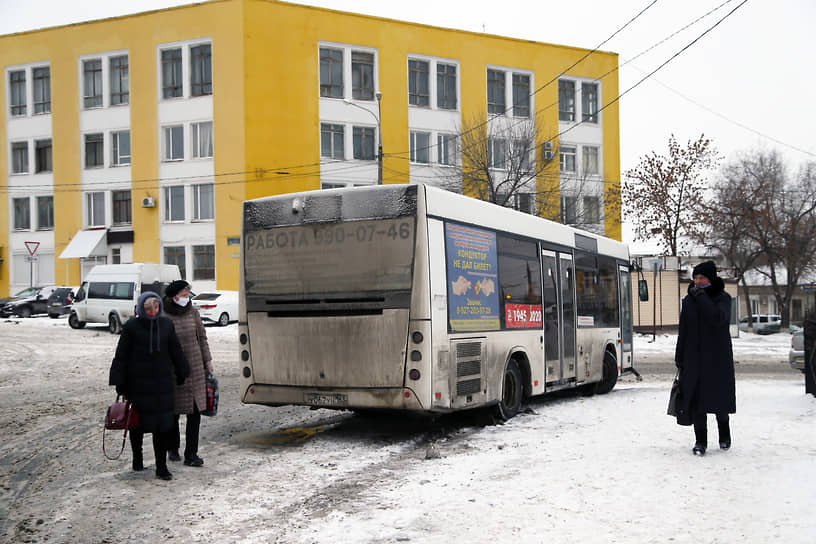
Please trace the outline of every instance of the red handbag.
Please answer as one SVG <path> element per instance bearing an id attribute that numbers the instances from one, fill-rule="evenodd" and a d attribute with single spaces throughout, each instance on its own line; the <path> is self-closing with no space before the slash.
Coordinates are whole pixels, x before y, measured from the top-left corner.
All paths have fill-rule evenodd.
<path id="1" fill-rule="evenodd" d="M 139 427 L 140 426 L 138 412 L 131 402 L 124 398 L 124 396 L 117 395 L 116 401 L 109 406 L 107 410 L 104 422 L 102 450 L 105 457 L 111 460 L 115 460 L 120 457 L 124 449 L 128 430 Z M 115 456 L 110 456 L 106 450 L 106 430 L 124 430 L 121 449 Z"/>

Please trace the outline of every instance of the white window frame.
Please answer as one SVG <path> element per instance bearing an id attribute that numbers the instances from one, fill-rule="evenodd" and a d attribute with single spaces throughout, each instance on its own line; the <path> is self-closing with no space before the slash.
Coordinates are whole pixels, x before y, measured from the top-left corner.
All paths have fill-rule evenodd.
<path id="1" fill-rule="evenodd" d="M 458 165 L 458 137 L 456 134 L 442 133 L 437 133 L 437 164 L 444 167 L 452 167 Z"/>
<path id="2" fill-rule="evenodd" d="M 26 117 L 28 114 L 28 91 L 29 87 L 28 82 L 29 80 L 27 67 L 18 67 L 6 70 L 6 79 L 5 83 L 8 87 L 8 112 L 9 118 Z M 22 82 L 16 82 L 22 85 L 22 103 L 14 103 L 13 88 L 11 80 L 12 74 L 23 73 L 23 77 Z M 22 108 L 22 111 L 14 113 L 15 108 L 19 109 Z"/>
<path id="3" fill-rule="evenodd" d="M 37 65 L 31 66 L 32 98 L 32 111 L 33 115 L 46 115 L 51 113 L 51 80 L 50 67 L 49 63 L 44 65 Z M 48 83 L 41 91 L 43 94 L 43 100 L 39 102 L 36 101 L 37 87 L 37 81 L 40 80 L 47 79 Z M 35 79 L 34 71 L 44 69 L 48 70 L 48 77 Z M 44 111 L 37 111 L 38 105 L 42 105 Z"/>
<path id="4" fill-rule="evenodd" d="M 131 165 L 131 149 L 130 130 L 122 130 L 118 131 L 112 131 L 110 135 L 111 137 L 111 147 L 112 151 L 111 162 L 111 166 L 127 166 Z M 128 154 L 126 155 L 121 152 L 121 139 L 123 134 L 127 134 L 128 146 Z"/>
<path id="5" fill-rule="evenodd" d="M 427 165 L 431 163 L 431 141 L 432 135 L 430 131 L 410 131 L 410 141 L 409 158 L 411 163 Z M 424 154 L 425 160 L 420 160 L 420 154 Z M 426 140 L 424 143 L 419 140 Z"/>
<path id="6" fill-rule="evenodd" d="M 322 160 L 344 160 L 346 147 L 345 142 L 346 132 L 344 123 L 321 122 L 320 127 L 320 155 Z M 324 140 L 328 137 L 329 154 L 324 154 Z M 336 145 L 337 141 L 336 135 L 340 136 L 339 140 L 343 148 L 338 150 Z"/>
<path id="7" fill-rule="evenodd" d="M 369 47 L 346 43 L 318 41 L 317 64 L 318 90 L 319 99 L 334 100 L 348 100 L 367 104 L 376 103 L 376 95 L 379 90 L 379 53 L 378 49 Z M 341 96 L 324 96 L 320 91 L 320 49 L 330 49 L 342 51 L 342 87 Z M 370 99 L 359 99 L 353 97 L 352 52 L 361 53 L 373 54 L 373 76 L 374 96 Z"/>
<path id="8" fill-rule="evenodd" d="M 172 125 L 167 125 L 162 127 L 162 158 L 163 162 L 174 162 L 183 161 L 185 156 L 184 143 L 184 124 L 174 124 Z M 173 155 L 173 146 L 176 136 L 172 135 L 175 130 L 181 139 L 181 156 L 179 157 Z"/>
<path id="9" fill-rule="evenodd" d="M 191 154 L 193 159 L 212 159 L 214 154 L 214 146 L 213 137 L 214 133 L 212 121 L 202 121 L 198 122 L 194 122 L 190 124 L 191 142 Z M 209 134 L 209 142 L 202 141 L 202 134 Z"/>
<path id="10" fill-rule="evenodd" d="M 12 197 L 12 225 L 13 231 L 20 232 L 30 231 L 32 226 L 31 215 L 31 198 L 27 196 L 25 197 Z M 17 204 L 19 202 L 25 201 L 25 205 L 21 205 L 19 209 L 27 211 L 27 217 L 26 217 L 28 225 L 18 227 L 18 209 Z"/>
<path id="11" fill-rule="evenodd" d="M 86 226 L 91 227 L 98 227 L 106 225 L 106 191 L 90 191 L 85 193 L 85 209 Z M 96 217 L 95 208 L 100 199 L 101 201 L 101 217 Z"/>
<path id="12" fill-rule="evenodd" d="M 171 223 L 184 223 L 187 217 L 186 210 L 186 189 L 184 185 L 168 185 L 163 187 L 163 191 L 162 191 L 164 203 L 164 222 Z M 182 218 L 172 218 L 173 206 L 180 198 L 182 205 L 181 203 Z M 179 188 L 181 193 L 182 194 L 174 196 L 173 192 L 178 192 Z"/>
<path id="13" fill-rule="evenodd" d="M 354 160 L 369 161 L 375 161 L 378 159 L 377 152 L 378 154 L 377 145 L 377 127 L 364 124 L 352 125 L 351 137 L 352 135 L 352 156 Z M 354 132 L 357 128 L 366 131 L 370 130 L 372 135 L 371 139 L 372 143 L 371 145 L 373 150 L 372 158 L 370 159 L 364 157 L 362 151 L 365 151 L 365 147 L 361 148 L 361 158 L 356 158 Z"/>
<path id="14" fill-rule="evenodd" d="M 30 145 L 28 140 L 19 140 L 10 142 L 9 152 L 9 159 L 10 175 L 25 175 L 29 174 L 31 169 L 30 150 Z M 24 163 L 18 165 L 16 158 L 16 152 L 15 148 L 25 150 L 24 159 Z"/>
<path id="15" fill-rule="evenodd" d="M 86 58 L 80 60 L 82 88 L 82 109 L 87 110 L 101 108 L 105 106 L 105 86 L 104 82 L 105 76 L 103 56 L 93 56 Z M 99 61 L 99 85 L 98 94 L 89 94 L 86 78 L 86 64 Z M 88 105 L 88 100 L 99 98 L 99 104 Z M 94 88 L 92 92 L 96 92 L 96 84 L 94 80 Z"/>
<path id="16" fill-rule="evenodd" d="M 34 198 L 34 203 L 36 210 L 37 225 L 36 228 L 37 230 L 46 231 L 50 231 L 54 230 L 54 202 L 53 195 L 39 195 Z M 49 197 L 51 200 L 51 212 L 50 216 L 51 224 L 45 226 L 40 214 L 40 203 L 42 199 L 48 199 Z"/>
<path id="17" fill-rule="evenodd" d="M 428 109 L 432 107 L 431 78 L 431 63 L 429 59 L 412 57 L 409 56 L 407 64 L 408 70 L 408 99 L 409 106 Z M 411 85 L 414 80 L 413 73 L 421 74 L 421 70 L 412 70 L 412 63 L 420 63 L 425 65 L 426 69 L 425 73 L 427 77 L 426 81 L 427 101 L 425 104 L 420 103 L 422 98 L 426 95 L 421 94 L 421 91 L 418 77 L 416 80 L 417 85 L 414 93 L 411 92 Z M 412 102 L 412 98 L 416 101 Z"/>
<path id="18" fill-rule="evenodd" d="M 535 119 L 535 80 L 534 71 L 526 69 L 505 66 L 491 65 L 487 65 L 485 72 L 485 97 L 488 101 L 488 74 L 491 70 L 503 74 L 504 88 L 504 107 L 503 111 L 490 112 L 490 103 L 487 103 L 487 113 L 488 117 L 505 117 L 521 119 Z M 515 105 L 513 93 L 513 75 L 525 76 L 529 78 L 529 112 L 527 116 L 515 116 Z"/>
<path id="19" fill-rule="evenodd" d="M 601 212 L 601 205 L 600 198 L 596 195 L 585 195 L 582 200 L 583 218 L 583 223 L 588 224 L 600 224 L 602 215 Z M 590 212 L 593 205 L 595 208 L 594 213 L 591 217 Z"/>
<path id="20" fill-rule="evenodd" d="M 191 186 L 192 191 L 193 211 L 192 220 L 198 222 L 207 221 L 211 221 L 215 219 L 215 208 L 214 187 L 214 183 L 206 183 L 204 184 L 195 184 Z M 210 189 L 210 199 L 209 208 L 211 211 L 211 216 L 207 217 L 202 217 L 202 210 L 205 206 L 202 206 L 202 188 L 207 187 Z"/>
<path id="21" fill-rule="evenodd" d="M 507 138 L 488 137 L 488 166 L 493 169 L 498 170 L 505 170 L 507 166 Z M 500 159 L 500 163 L 496 160 Z"/>
<path id="22" fill-rule="evenodd" d="M 596 176 L 600 174 L 601 165 L 600 156 L 600 146 L 586 145 L 581 148 L 582 160 L 582 173 L 586 176 Z M 594 169 L 589 167 L 592 166 L 590 160 L 594 154 Z"/>
<path id="23" fill-rule="evenodd" d="M 570 144 L 561 144 L 559 148 L 559 170 L 561 173 L 572 174 L 576 174 L 577 158 L 577 146 Z M 567 164 L 566 157 L 572 156 L 572 169 L 566 169 Z"/>

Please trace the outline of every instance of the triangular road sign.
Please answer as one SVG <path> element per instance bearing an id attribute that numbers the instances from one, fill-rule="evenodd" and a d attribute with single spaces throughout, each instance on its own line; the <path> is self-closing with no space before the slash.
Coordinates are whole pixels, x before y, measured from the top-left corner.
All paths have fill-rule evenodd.
<path id="1" fill-rule="evenodd" d="M 30 241 L 25 241 L 24 243 L 30 255 L 33 256 L 36 252 L 40 244 L 40 242 Z"/>

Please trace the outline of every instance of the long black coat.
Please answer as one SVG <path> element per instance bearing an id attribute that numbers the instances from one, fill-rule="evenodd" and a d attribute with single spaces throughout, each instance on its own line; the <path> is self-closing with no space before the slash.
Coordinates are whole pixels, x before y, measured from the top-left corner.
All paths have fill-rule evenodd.
<path id="1" fill-rule="evenodd" d="M 154 321 L 141 317 L 133 317 L 126 322 L 122 330 L 110 371 L 109 385 L 120 386 L 124 391 L 127 398 L 132 401 L 138 412 L 142 430 L 146 432 L 165 432 L 170 430 L 175 423 L 174 412 L 174 387 L 189 375 L 189 368 L 172 321 L 165 317 L 157 316 Z"/>
<path id="2" fill-rule="evenodd" d="M 803 324 L 804 328 L 805 368 L 805 393 L 816 396 L 816 352 L 816 323 L 816 310 L 812 310 L 806 317 Z"/>
<path id="3" fill-rule="evenodd" d="M 734 365 L 730 332 L 731 296 L 724 291 L 724 282 L 717 276 L 704 293 L 697 296 L 690 294 L 683 298 L 679 326 L 679 333 L 676 348 L 675 361 L 680 371 L 681 395 L 677 410 L 687 418 L 696 413 L 736 413 L 736 403 Z"/>

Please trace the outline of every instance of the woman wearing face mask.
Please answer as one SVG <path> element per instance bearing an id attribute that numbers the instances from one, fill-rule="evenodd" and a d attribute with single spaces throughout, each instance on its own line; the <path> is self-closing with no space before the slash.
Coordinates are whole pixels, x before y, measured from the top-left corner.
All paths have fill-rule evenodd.
<path id="1" fill-rule="evenodd" d="M 186 415 L 184 465 L 198 467 L 203 466 L 203 459 L 198 456 L 199 430 L 201 418 L 200 411 L 206 409 L 206 375 L 213 373 L 212 360 L 208 344 L 206 332 L 197 309 L 190 302 L 190 284 L 183 280 L 176 280 L 168 285 L 165 291 L 164 304 L 164 314 L 172 320 L 177 334 L 190 367 L 190 375 L 184 384 L 175 388 L 175 423 L 174 434 L 168 458 L 172 461 L 182 460 L 179 454 L 180 440 L 179 421 L 181 413 Z"/>

